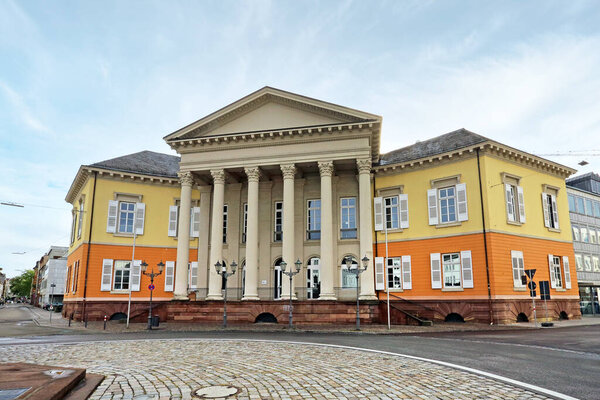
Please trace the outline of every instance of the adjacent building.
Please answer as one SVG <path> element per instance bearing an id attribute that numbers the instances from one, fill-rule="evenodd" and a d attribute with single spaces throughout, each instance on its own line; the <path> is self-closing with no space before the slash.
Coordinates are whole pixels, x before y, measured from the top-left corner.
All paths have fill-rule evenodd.
<path id="1" fill-rule="evenodd" d="M 153 300 L 162 319 L 185 321 L 218 321 L 221 317 L 225 283 L 215 270 L 215 263 L 239 265 L 238 272 L 227 280 L 228 312 L 230 321 L 250 322 L 274 318 L 280 322 L 287 319 L 286 299 L 295 298 L 294 317 L 298 323 L 352 322 L 357 286 L 361 300 L 361 318 L 366 322 L 381 322 L 387 319 L 381 298 L 389 283 L 396 297 L 406 297 L 431 311 L 429 317 L 442 320 L 454 313 L 467 320 L 506 322 L 531 314 L 526 290 L 517 284 L 525 267 L 538 268 L 538 277 L 552 280 L 554 315 L 579 316 L 577 282 L 568 269 L 573 256 L 564 179 L 575 171 L 463 130 L 384 155 L 379 152 L 382 117 L 272 88 L 265 87 L 165 137 L 177 156 L 144 151 L 80 167 L 66 198 L 74 207 L 63 312 L 79 319 L 123 318 L 131 292 L 132 319 L 146 319 L 150 279 L 142 273 L 144 268 L 164 271 L 154 282 Z M 298 260 L 302 270 L 291 281 L 281 273 L 284 266 L 292 268 Z M 357 280 L 351 270 L 365 258 L 367 269 Z M 383 218 L 388 226 L 388 261 L 381 229 Z"/>
<path id="2" fill-rule="evenodd" d="M 573 242 L 574 246 L 577 276 L 579 287 L 581 315 L 600 315 L 599 297 L 600 293 L 600 175 L 593 173 L 587 173 L 567 180 L 567 187 Z"/>
<path id="3" fill-rule="evenodd" d="M 67 275 L 67 255 L 68 247 L 52 246 L 48 252 L 44 254 L 36 264 L 34 277 L 34 281 L 36 296 L 36 305 L 41 306 L 45 304 L 58 304 L 62 303 L 64 294 L 66 290 L 65 282 Z"/>

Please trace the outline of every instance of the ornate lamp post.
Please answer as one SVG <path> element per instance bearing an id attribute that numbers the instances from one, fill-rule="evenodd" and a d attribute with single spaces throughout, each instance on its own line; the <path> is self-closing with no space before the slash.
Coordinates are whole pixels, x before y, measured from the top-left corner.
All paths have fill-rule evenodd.
<path id="1" fill-rule="evenodd" d="M 290 300 L 289 309 L 289 328 L 291 329 L 293 327 L 292 300 L 292 277 L 299 273 L 302 265 L 302 263 L 298 258 L 295 264 L 295 271 L 291 270 L 286 272 L 287 263 L 283 260 L 280 264 L 280 266 L 282 273 L 289 277 L 290 283 L 289 285 L 290 287 L 289 302 Z"/>
<path id="2" fill-rule="evenodd" d="M 223 328 L 227 328 L 227 314 L 226 310 L 227 298 L 227 281 L 229 276 L 235 274 L 237 268 L 237 264 L 234 260 L 230 265 L 231 269 L 231 272 L 227 272 L 227 267 L 224 261 L 222 265 L 218 260 L 215 266 L 216 272 L 223 277 L 225 283 L 224 294 L 224 305 L 223 324 Z"/>
<path id="3" fill-rule="evenodd" d="M 148 265 L 144 260 L 141 264 L 142 272 L 145 275 L 150 277 L 151 282 L 149 286 L 150 294 L 150 302 L 148 320 L 147 330 L 152 330 L 152 295 L 154 287 L 153 282 L 155 277 L 161 275 L 163 271 L 165 264 L 161 261 L 157 264 L 159 272 L 155 273 L 153 268 L 151 272 L 146 272 Z"/>
<path id="4" fill-rule="evenodd" d="M 357 301 L 356 310 L 356 331 L 360 330 L 359 302 L 359 290 L 360 286 L 359 279 L 359 275 L 367 270 L 369 259 L 366 255 L 362 259 L 362 268 L 360 268 L 358 264 L 354 266 L 352 264 L 352 259 L 349 257 L 346 258 L 346 266 L 348 271 L 356 276 L 356 286 L 357 290 L 356 295 L 356 303 Z"/>

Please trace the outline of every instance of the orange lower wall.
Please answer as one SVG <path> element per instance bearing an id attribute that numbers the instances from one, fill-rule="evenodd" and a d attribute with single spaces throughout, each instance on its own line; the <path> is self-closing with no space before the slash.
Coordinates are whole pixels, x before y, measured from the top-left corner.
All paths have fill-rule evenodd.
<path id="1" fill-rule="evenodd" d="M 92 244 L 89 259 L 89 263 L 86 298 L 91 299 L 97 298 L 124 299 L 128 298 L 128 294 L 112 294 L 107 291 L 100 291 L 103 259 L 124 260 L 131 260 L 133 247 L 96 244 Z M 177 249 L 171 248 L 144 247 L 136 246 L 135 259 L 144 261 L 150 266 L 147 268 L 155 267 L 155 272 L 159 271 L 156 266 L 160 262 L 175 261 Z M 80 261 L 77 293 L 65 295 L 65 300 L 82 298 L 84 296 L 85 272 L 88 244 L 83 244 L 68 256 L 67 265 L 72 267 L 76 261 Z M 164 292 L 164 273 L 154 279 L 155 288 L 153 292 L 153 297 L 158 299 L 173 296 L 173 292 Z M 140 291 L 132 291 L 132 298 L 149 298 L 148 286 L 151 282 L 149 277 L 142 275 L 141 280 Z M 189 255 L 191 261 L 197 259 L 197 250 L 191 249 Z"/>
<path id="2" fill-rule="evenodd" d="M 404 298 L 421 299 L 488 299 L 485 253 L 483 234 L 475 234 L 441 238 L 396 242 L 388 243 L 389 257 L 411 255 L 412 281 L 412 289 L 392 293 Z M 570 261 L 572 289 L 566 290 L 551 290 L 552 298 L 578 296 L 574 255 L 572 243 L 568 243 L 496 233 L 486 233 L 488 253 L 491 293 L 493 298 L 529 298 L 529 291 L 517 290 L 513 287 L 511 250 L 522 251 L 526 268 L 536 268 L 535 281 L 549 280 L 548 254 L 568 256 Z M 470 250 L 472 255 L 474 288 L 460 291 L 447 291 L 431 288 L 430 253 L 453 253 Z M 385 257 L 386 252 L 385 243 L 375 245 L 377 257 Z M 385 292 L 379 291 L 379 298 L 385 298 Z"/>

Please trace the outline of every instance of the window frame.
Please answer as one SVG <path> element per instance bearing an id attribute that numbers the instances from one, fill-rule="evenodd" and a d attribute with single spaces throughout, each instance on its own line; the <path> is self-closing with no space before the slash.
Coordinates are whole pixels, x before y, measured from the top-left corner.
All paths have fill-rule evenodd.
<path id="1" fill-rule="evenodd" d="M 383 199 L 384 224 L 386 225 L 383 227 L 389 231 L 394 230 L 400 230 L 400 202 L 399 195 L 384 196 Z M 395 204 L 388 204 L 388 201 L 392 201 L 395 200 Z M 394 209 L 395 211 L 395 225 L 393 220 Z M 390 219 L 388 219 L 388 209 L 389 213 Z"/>
<path id="2" fill-rule="evenodd" d="M 441 253 L 441 261 L 440 266 L 441 264 L 442 278 L 442 289 L 456 289 L 463 288 L 462 267 L 461 253 L 459 251 L 454 253 Z M 455 263 L 452 259 L 450 263 L 450 266 L 456 267 L 456 263 L 458 266 L 458 271 L 459 285 L 446 286 L 446 274 L 447 272 L 445 267 L 449 264 L 443 259 L 447 256 L 453 257 L 456 256 L 457 258 Z M 457 271 L 447 271 L 453 274 Z"/>
<path id="3" fill-rule="evenodd" d="M 357 199 L 356 197 L 340 197 L 340 239 L 357 239 L 358 235 L 357 234 L 356 206 Z M 344 205 L 344 200 L 348 201 L 353 200 L 353 205 L 348 204 Z M 347 210 L 347 216 L 348 217 L 344 218 L 344 210 Z M 345 228 L 344 227 L 345 222 L 349 226 Z M 350 226 L 352 221 L 353 219 L 353 226 Z M 353 218 L 351 218 L 351 214 L 353 214 Z"/>
<path id="4" fill-rule="evenodd" d="M 275 201 L 273 207 L 274 212 L 273 215 L 274 219 L 273 224 L 273 242 L 282 242 L 283 234 L 283 201 Z M 278 222 L 279 219 L 279 224 Z"/>
<path id="5" fill-rule="evenodd" d="M 242 221 L 242 232 L 241 243 L 246 243 L 247 239 L 248 218 L 248 204 L 246 201 L 242 206 L 242 212 L 243 216 Z"/>
<path id="6" fill-rule="evenodd" d="M 553 267 L 555 275 L 555 288 L 558 289 L 564 289 L 564 279 L 562 273 L 563 268 L 561 258 L 560 256 L 553 256 Z M 558 264 L 557 262 L 558 259 Z"/>
<path id="7" fill-rule="evenodd" d="M 223 242 L 221 243 L 227 243 L 228 220 L 228 204 L 224 204 L 223 207 L 223 227 L 222 231 L 223 237 Z"/>
<path id="8" fill-rule="evenodd" d="M 386 263 L 386 287 L 391 291 L 403 291 L 403 280 L 402 261 L 402 257 L 388 257 Z M 396 286 L 394 280 L 397 276 L 398 280 L 399 286 Z M 393 279 L 390 283 L 390 276 Z"/>
<path id="9" fill-rule="evenodd" d="M 522 283 L 521 278 L 524 274 L 525 276 L 524 256 L 522 251 L 512 250 L 511 253 L 511 265 L 513 276 L 513 284 L 514 288 L 521 289 L 526 288 L 526 285 Z M 515 259 L 517 259 L 517 264 L 516 269 L 513 261 Z M 518 279 L 515 279 L 515 269 L 518 275 Z"/>
<path id="10" fill-rule="evenodd" d="M 457 192 L 456 185 L 451 185 L 437 188 L 437 200 L 439 224 L 450 224 L 458 222 L 458 215 Z M 452 220 L 449 218 L 450 214 L 448 211 L 448 220 L 443 222 L 443 208 L 442 201 L 448 202 L 452 199 L 453 205 L 448 205 L 445 207 L 449 210 L 450 207 L 453 207 L 454 211 L 454 217 Z M 444 191 L 448 194 L 448 190 L 453 190 L 453 195 L 449 196 L 445 196 L 442 198 L 441 192 Z"/>
<path id="11" fill-rule="evenodd" d="M 306 236 L 306 240 L 321 240 L 321 199 L 307 199 L 307 215 Z M 313 206 L 313 202 L 318 203 L 318 207 Z"/>
<path id="12" fill-rule="evenodd" d="M 117 229 L 116 233 L 121 234 L 129 235 L 133 235 L 135 230 L 135 226 L 136 202 L 120 200 L 118 202 Z M 121 219 L 122 212 L 127 214 L 125 221 L 126 228 L 128 228 L 127 223 L 129 220 L 129 216 L 131 213 L 131 231 L 123 230 L 121 228 L 121 223 L 122 217 Z M 122 205 L 126 204 L 133 206 L 133 210 L 122 210 Z"/>
<path id="13" fill-rule="evenodd" d="M 81 239 L 82 234 L 82 230 L 84 209 L 84 198 L 82 197 L 79 201 L 79 214 L 77 220 L 78 220 L 77 225 L 78 223 L 77 232 L 77 240 Z"/>
<path id="14" fill-rule="evenodd" d="M 114 260 L 112 268 L 113 269 L 112 274 L 112 285 L 111 290 L 116 291 L 129 291 L 131 284 L 131 274 L 132 270 L 131 265 L 131 260 Z M 119 284 L 121 286 L 118 288 L 116 287 L 117 281 L 117 271 L 122 271 Z M 125 276 L 124 272 L 127 272 L 127 287 L 123 287 L 123 283 Z"/>

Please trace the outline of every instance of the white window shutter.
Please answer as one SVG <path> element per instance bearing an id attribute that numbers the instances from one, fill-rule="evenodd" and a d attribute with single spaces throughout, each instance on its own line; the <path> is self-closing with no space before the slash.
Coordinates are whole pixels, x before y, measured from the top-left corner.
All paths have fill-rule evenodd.
<path id="1" fill-rule="evenodd" d="M 189 278 L 188 280 L 190 289 L 196 289 L 198 285 L 198 262 L 191 262 L 189 266 Z"/>
<path id="2" fill-rule="evenodd" d="M 200 229 L 200 207 L 192 207 L 191 212 L 190 234 L 191 237 L 195 238 L 199 237 Z"/>
<path id="3" fill-rule="evenodd" d="M 467 221 L 468 219 L 467 193 L 466 188 L 466 183 L 456 184 L 457 201 L 458 219 L 460 221 Z"/>
<path id="4" fill-rule="evenodd" d="M 378 290 L 385 290 L 385 274 L 384 257 L 375 257 L 375 280 L 376 285 L 375 289 Z"/>
<path id="5" fill-rule="evenodd" d="M 380 231 L 384 230 L 384 219 L 383 202 L 383 198 L 381 197 L 375 197 L 374 200 L 374 227 L 375 231 Z"/>
<path id="6" fill-rule="evenodd" d="M 545 227 L 550 227 L 550 220 L 549 209 L 547 199 L 547 194 L 542 192 L 541 196 L 542 200 L 543 210 L 544 223 Z"/>
<path id="7" fill-rule="evenodd" d="M 136 234 L 139 235 L 143 235 L 144 231 L 145 213 L 145 204 L 143 203 L 136 203 L 136 211 L 135 218 Z"/>
<path id="8" fill-rule="evenodd" d="M 463 288 L 474 288 L 473 277 L 473 273 L 472 260 L 471 251 L 461 251 L 462 279 L 463 277 Z"/>
<path id="9" fill-rule="evenodd" d="M 570 289 L 572 288 L 570 270 L 569 259 L 566 255 L 562 257 L 563 261 L 563 267 L 565 279 L 565 285 L 566 289 Z"/>
<path id="10" fill-rule="evenodd" d="M 551 288 L 556 289 L 556 280 L 555 271 L 553 267 L 553 255 L 549 253 L 548 257 L 550 277 L 550 282 Z"/>
<path id="11" fill-rule="evenodd" d="M 141 260 L 134 260 L 133 265 L 131 269 L 131 277 L 130 275 L 131 289 L 133 291 L 140 291 L 141 269 Z"/>
<path id="12" fill-rule="evenodd" d="M 441 253 L 430 253 L 431 275 L 431 279 L 432 289 L 442 289 L 441 264 Z"/>
<path id="13" fill-rule="evenodd" d="M 179 206 L 174 205 L 169 207 L 169 215 L 168 236 L 171 237 L 177 237 L 178 207 Z"/>
<path id="14" fill-rule="evenodd" d="M 409 256 L 402 256 L 401 261 L 402 259 L 402 288 L 405 289 L 412 289 L 412 285 L 411 262 L 411 257 Z"/>
<path id="15" fill-rule="evenodd" d="M 513 286 L 516 287 L 523 287 L 520 274 L 519 263 L 520 258 L 522 258 L 522 252 L 518 251 L 511 251 L 512 270 L 513 272 Z"/>
<path id="16" fill-rule="evenodd" d="M 509 221 L 513 222 L 515 221 L 515 217 L 514 213 L 515 207 L 512 189 L 512 186 L 509 184 L 505 184 L 506 204 L 507 212 L 507 216 Z"/>
<path id="17" fill-rule="evenodd" d="M 408 195 L 406 194 L 400 194 L 399 197 L 399 206 L 400 222 L 400 226 L 402 229 L 409 228 L 409 218 L 408 199 Z"/>
<path id="18" fill-rule="evenodd" d="M 517 186 L 517 196 L 519 215 L 519 222 L 524 223 L 526 222 L 525 210 L 524 199 L 524 192 L 522 187 L 521 186 Z"/>
<path id="19" fill-rule="evenodd" d="M 172 292 L 174 289 L 174 278 L 175 262 L 173 261 L 166 261 L 165 266 L 165 292 Z"/>
<path id="20" fill-rule="evenodd" d="M 437 225 L 438 223 L 437 197 L 437 189 L 430 189 L 427 191 L 428 207 L 429 225 Z"/>
<path id="21" fill-rule="evenodd" d="M 106 231 L 109 233 L 115 233 L 116 231 L 117 221 L 118 205 L 118 201 L 113 200 L 109 200 L 108 205 L 108 209 L 107 226 Z"/>
<path id="22" fill-rule="evenodd" d="M 552 218 L 554 222 L 554 227 L 555 229 L 559 229 L 559 222 L 557 206 L 556 197 L 555 195 L 551 195 L 551 200 L 552 204 L 553 212 Z"/>
<path id="23" fill-rule="evenodd" d="M 103 261 L 102 274 L 101 287 L 101 291 L 110 291 L 112 287 L 112 274 L 113 260 L 111 259 L 104 259 Z"/>

